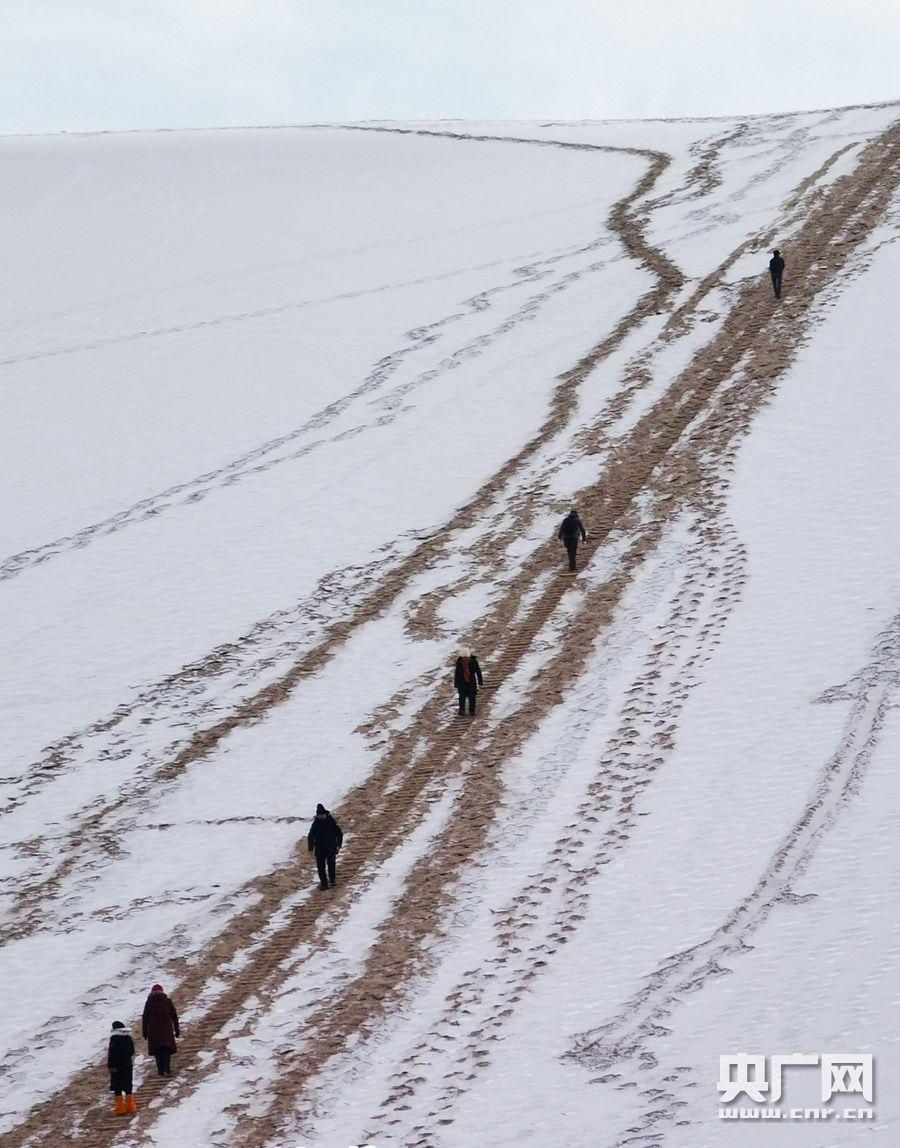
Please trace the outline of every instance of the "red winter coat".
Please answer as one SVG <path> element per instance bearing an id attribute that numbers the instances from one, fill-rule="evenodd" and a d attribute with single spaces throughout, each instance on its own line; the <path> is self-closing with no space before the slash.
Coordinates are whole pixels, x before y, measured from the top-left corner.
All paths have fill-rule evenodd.
<path id="1" fill-rule="evenodd" d="M 146 1000 L 142 1021 L 142 1034 L 147 1039 L 149 1055 L 154 1055 L 159 1049 L 169 1049 L 172 1053 L 177 1052 L 176 1037 L 180 1036 L 178 1017 L 174 1006 L 166 994 L 159 991 L 151 991 Z"/>

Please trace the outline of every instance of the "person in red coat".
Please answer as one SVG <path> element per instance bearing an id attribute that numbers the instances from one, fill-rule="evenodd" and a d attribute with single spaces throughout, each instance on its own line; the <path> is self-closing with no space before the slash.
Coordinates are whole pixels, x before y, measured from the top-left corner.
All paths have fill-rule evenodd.
<path id="1" fill-rule="evenodd" d="M 148 1053 L 155 1057 L 159 1076 L 171 1077 L 170 1058 L 177 1050 L 176 1038 L 180 1036 L 179 1022 L 175 1007 L 160 985 L 154 983 L 145 1003 L 142 1021 L 142 1033 L 148 1044 Z"/>

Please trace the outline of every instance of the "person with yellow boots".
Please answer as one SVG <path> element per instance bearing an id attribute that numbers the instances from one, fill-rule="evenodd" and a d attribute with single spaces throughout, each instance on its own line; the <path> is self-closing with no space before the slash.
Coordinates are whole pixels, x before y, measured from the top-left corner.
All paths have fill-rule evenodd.
<path id="1" fill-rule="evenodd" d="M 107 1063 L 110 1074 L 110 1091 L 114 1093 L 114 1113 L 119 1116 L 138 1112 L 133 1093 L 133 1058 L 135 1054 L 134 1042 L 121 1021 L 115 1021 L 112 1025 L 112 1030 L 109 1042 Z"/>

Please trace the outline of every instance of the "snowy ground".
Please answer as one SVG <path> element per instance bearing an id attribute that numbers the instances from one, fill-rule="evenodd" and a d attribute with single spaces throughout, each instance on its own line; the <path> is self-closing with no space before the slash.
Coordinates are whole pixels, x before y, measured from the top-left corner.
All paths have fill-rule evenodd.
<path id="1" fill-rule="evenodd" d="M 8 286 L 0 311 L 2 730 L 0 781 L 0 975 L 8 993 L 0 1028 L 0 1131 L 4 1144 L 251 1145 L 502 1145 L 697 1148 L 754 1143 L 753 1123 L 718 1119 L 720 1054 L 873 1053 L 877 1069 L 873 1120 L 792 1121 L 784 1144 L 821 1148 L 897 1138 L 900 994 L 892 985 L 900 938 L 890 905 L 900 880 L 893 751 L 900 747 L 900 535 L 894 511 L 900 407 L 895 385 L 899 151 L 893 106 L 745 120 L 563 124 L 422 124 L 4 139 L 0 221 Z M 105 1113 L 103 1057 L 110 1020 L 138 1025 L 145 990 L 161 979 L 182 1011 L 184 1037 L 168 1091 L 138 1080 L 139 1116 L 125 1128 Z M 319 894 L 303 841 L 317 800 L 333 807 L 348 836 L 334 893 Z M 474 722 L 453 720 L 452 662 L 460 648 L 476 648 L 488 681 Z M 590 531 L 579 578 L 565 578 L 552 532 L 573 500 Z M 818 1105 L 815 1069 L 790 1070 L 787 1101 Z M 784 299 L 773 301 L 764 269 L 773 244 L 787 255 Z"/>

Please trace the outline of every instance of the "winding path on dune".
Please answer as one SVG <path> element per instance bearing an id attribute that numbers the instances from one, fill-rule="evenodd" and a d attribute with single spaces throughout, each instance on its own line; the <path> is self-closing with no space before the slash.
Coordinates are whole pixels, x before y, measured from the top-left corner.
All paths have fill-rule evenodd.
<path id="1" fill-rule="evenodd" d="M 241 908 L 191 962 L 173 965 L 180 1008 L 194 1013 L 181 1044 L 179 1077 L 166 1085 L 167 1104 L 184 1100 L 212 1076 L 234 1033 L 249 1029 L 275 1000 L 285 977 L 312 967 L 327 948 L 329 934 L 348 915 L 436 802 L 445 802 L 448 815 L 434 822 L 428 851 L 409 874 L 389 919 L 378 925 L 362 966 L 320 1003 L 293 1038 L 302 1053 L 281 1067 L 278 1095 L 235 1098 L 239 1121 L 230 1144 L 256 1148 L 287 1132 L 315 1098 L 318 1070 L 371 1034 L 429 968 L 466 868 L 479 864 L 502 802 L 503 766 L 521 750 L 564 692 L 574 687 L 635 578 L 653 558 L 661 535 L 677 520 L 688 527 L 684 566 L 656 644 L 635 675 L 627 706 L 586 790 L 577 825 L 564 831 L 551 871 L 534 877 L 497 917 L 492 949 L 448 991 L 440 1021 L 395 1073 L 367 1132 L 374 1141 L 403 1129 L 404 1144 L 437 1147 L 452 1123 L 454 1099 L 471 1087 L 530 983 L 545 973 L 584 913 L 590 888 L 614 852 L 626 847 L 635 822 L 635 801 L 667 759 L 685 701 L 742 588 L 744 554 L 724 512 L 724 487 L 738 447 L 819 315 L 819 310 L 888 209 L 900 181 L 900 126 L 894 125 L 862 150 L 854 170 L 820 190 L 805 180 L 763 232 L 734 249 L 715 272 L 687 292 L 679 269 L 647 239 L 647 200 L 670 162 L 659 152 L 643 152 L 647 173 L 611 211 L 609 222 L 630 256 L 654 275 L 654 285 L 619 324 L 557 381 L 552 407 L 541 430 L 431 539 L 367 572 L 342 618 L 326 620 L 308 648 L 260 654 L 249 637 L 204 659 L 97 722 L 110 733 L 167 718 L 172 699 L 220 674 L 223 662 L 246 662 L 248 693 L 211 723 L 198 723 L 169 757 L 147 762 L 128 800 L 135 809 L 209 755 L 231 734 L 272 712 L 357 631 L 386 612 L 453 551 L 470 525 L 505 508 L 499 541 L 462 543 L 470 569 L 498 592 L 468 637 L 474 649 L 491 650 L 491 682 L 516 684 L 517 706 L 501 718 L 494 693 L 486 691 L 478 724 L 447 724 L 444 700 L 426 701 L 403 729 L 390 732 L 374 770 L 341 804 L 348 843 L 342 883 L 327 902 L 296 890 L 309 883 L 305 846 L 242 889 Z M 592 530 L 583 558 L 602 560 L 606 576 L 593 581 L 561 577 L 558 547 L 551 541 L 537 545 L 512 572 L 504 568 L 502 542 L 532 525 L 533 502 L 553 471 L 540 452 L 554 440 L 603 462 L 603 482 L 583 488 L 575 498 Z M 798 840 L 711 942 L 662 974 L 649 993 L 584 1041 L 580 1055 L 600 1057 L 604 1047 L 645 1042 L 682 985 L 733 943 L 734 923 L 762 910 L 790 858 L 807 856 L 839 805 L 833 788 L 798 818 Z M 99 1109 L 103 1074 L 91 1066 L 4 1136 L 4 1145 L 147 1143 L 161 1107 L 146 1107 L 158 1090 L 151 1079 L 139 1085 L 145 1107 L 127 1129 Z M 741 254 L 793 226 L 790 292 L 775 310 L 766 283 L 749 282 L 735 290 L 715 331 L 663 391 L 623 429 L 623 417 L 652 380 L 655 357 L 696 330 L 713 294 Z M 98 846 L 123 814 L 119 799 L 87 811 L 22 885 L 4 940 L 51 931 L 60 924 L 59 890 L 95 864 Z M 586 426 L 577 413 L 578 392 L 592 371 L 661 311 L 667 321 L 628 363 L 615 397 Z M 842 785 L 862 729 L 876 730 L 880 695 L 863 703 L 831 775 Z M 501 139 L 513 146 L 588 147 L 592 145 L 408 129 L 355 128 L 452 137 L 463 146 Z M 77 733 L 36 762 L 32 783 L 77 761 Z M 543 659 L 553 693 L 533 677 L 528 657 L 554 625 L 558 643 Z M 426 634 L 437 625 L 429 592 L 418 592 L 408 608 L 410 623 Z M 718 143 L 702 152 L 690 178 L 701 188 L 711 184 Z M 275 678 L 252 690 L 256 657 L 267 657 Z M 444 667 L 435 667 L 409 688 L 437 681 Z M 419 1054 L 443 1069 L 421 1076 Z M 276 624 L 288 632 L 296 619 L 289 609 Z"/>

